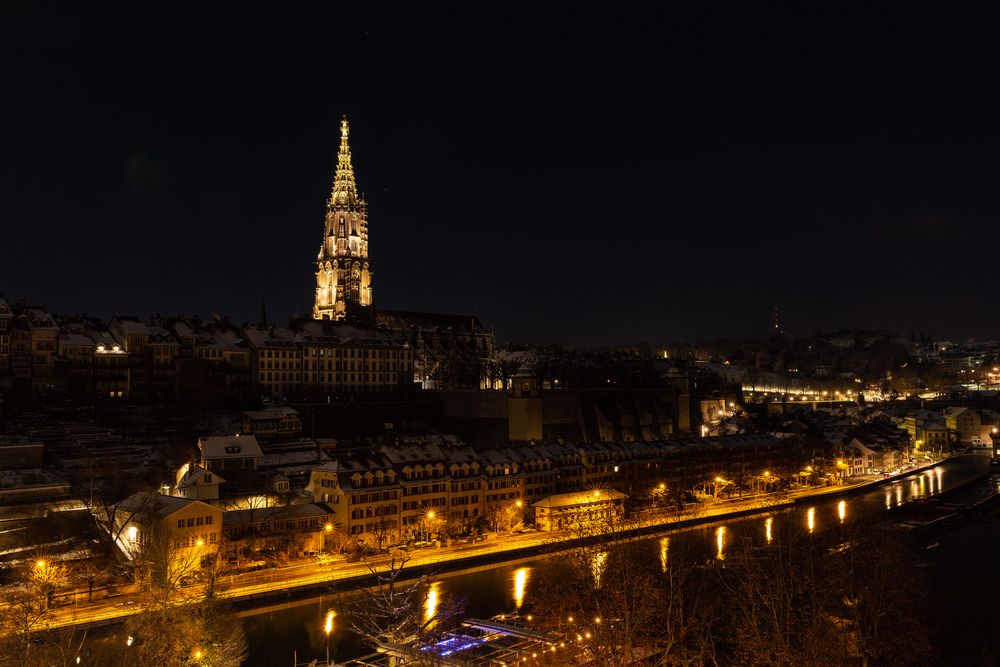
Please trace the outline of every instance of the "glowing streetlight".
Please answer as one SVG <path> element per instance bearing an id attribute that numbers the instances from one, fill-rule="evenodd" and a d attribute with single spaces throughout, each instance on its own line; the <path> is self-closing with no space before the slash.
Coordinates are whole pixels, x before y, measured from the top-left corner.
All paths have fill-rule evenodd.
<path id="1" fill-rule="evenodd" d="M 523 507 L 523 503 L 521 500 L 517 500 L 515 503 L 516 507 L 520 508 Z"/>
<path id="2" fill-rule="evenodd" d="M 196 540 L 196 545 L 197 547 L 201 547 L 204 546 L 204 540 L 200 538 Z"/>
<path id="3" fill-rule="evenodd" d="M 426 521 L 424 522 L 425 528 L 425 539 L 429 539 L 430 536 L 431 526 L 430 524 L 434 521 L 436 515 L 433 510 L 428 510 L 425 515 Z"/>
<path id="4" fill-rule="evenodd" d="M 329 533 L 333 531 L 333 527 L 332 523 L 326 523 L 324 527 L 324 530 Z"/>

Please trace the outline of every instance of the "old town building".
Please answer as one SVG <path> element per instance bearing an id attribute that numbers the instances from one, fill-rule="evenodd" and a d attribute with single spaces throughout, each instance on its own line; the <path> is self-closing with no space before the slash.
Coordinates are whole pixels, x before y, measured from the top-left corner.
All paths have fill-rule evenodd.
<path id="1" fill-rule="evenodd" d="M 278 327 L 247 327 L 244 334 L 251 350 L 254 382 L 258 395 L 264 398 L 293 397 L 311 399 L 327 399 L 337 395 L 368 395 L 393 394 L 410 386 L 413 381 L 413 356 L 409 345 L 395 341 L 385 333 L 368 328 L 360 328 L 341 323 L 308 321 L 297 323 L 297 330 Z"/>
<path id="2" fill-rule="evenodd" d="M 794 444 L 764 435 L 742 435 L 707 438 L 626 443 L 559 443 L 527 444 L 478 452 L 452 436 L 399 436 L 394 443 L 352 448 L 351 452 L 330 453 L 335 458 L 311 465 L 304 497 L 331 506 L 337 530 L 347 538 L 385 545 L 408 539 L 424 539 L 478 529 L 507 529 L 523 521 L 537 520 L 536 509 L 545 509 L 548 529 L 558 528 L 560 513 L 568 510 L 560 494 L 600 490 L 617 507 L 623 502 L 624 494 L 665 485 L 691 485 L 737 469 L 778 469 L 784 462 L 797 469 L 800 451 Z"/>

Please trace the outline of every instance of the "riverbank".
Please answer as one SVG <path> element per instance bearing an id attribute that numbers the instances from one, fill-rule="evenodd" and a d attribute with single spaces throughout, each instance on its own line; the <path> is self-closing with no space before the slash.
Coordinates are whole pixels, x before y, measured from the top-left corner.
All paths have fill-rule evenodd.
<path id="1" fill-rule="evenodd" d="M 339 561 L 321 564 L 312 561 L 281 569 L 222 578 L 218 586 L 218 597 L 245 604 L 270 599 L 290 599 L 310 596 L 335 588 L 342 589 L 363 588 L 371 584 L 373 576 L 368 564 Z M 411 552 L 406 572 L 412 576 L 494 566 L 498 564 L 544 555 L 607 539 L 607 534 L 579 537 L 556 533 L 533 532 L 488 540 L 484 542 Z M 720 502 L 695 516 L 675 516 L 651 517 L 616 533 L 616 538 L 634 539 L 686 530 L 694 527 L 784 510 L 821 499 L 852 495 L 917 474 L 942 463 L 937 460 L 886 478 L 869 479 L 852 484 L 795 491 L 778 498 L 757 498 Z M 128 595 L 102 603 L 80 603 L 56 609 L 47 627 L 53 628 L 70 626 L 89 627 L 115 623 L 140 611 Z M 372 561 L 371 565 L 378 566 L 387 556 Z"/>

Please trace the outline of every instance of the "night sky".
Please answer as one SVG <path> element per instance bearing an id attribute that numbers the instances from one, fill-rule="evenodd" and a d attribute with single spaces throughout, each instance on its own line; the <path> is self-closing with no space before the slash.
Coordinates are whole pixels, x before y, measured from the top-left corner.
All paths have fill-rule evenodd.
<path id="1" fill-rule="evenodd" d="M 995 339 L 1000 316 L 993 294 L 1000 199 L 1000 126 L 995 21 L 984 15 L 925 14 L 903 4 L 885 13 L 736 14 L 727 7 L 680 15 L 669 2 L 659 13 L 600 3 L 550 9 L 505 3 L 356 10 L 346 3 L 272 4 L 270 12 L 246 3 L 198 3 L 186 11 L 161 2 L 99 10 L 76 2 L 40 10 L 35 2 L 4 2 L 0 15 L 0 294 L 48 304 L 55 313 L 232 315 L 236 321 L 255 320 L 263 297 L 272 320 L 311 310 L 314 258 L 322 238 L 324 205 L 333 178 L 341 115 L 348 114 L 357 183 L 368 199 L 376 307 L 476 314 L 506 340 L 589 344 L 768 335 L 775 304 L 789 333 L 854 326 Z"/>

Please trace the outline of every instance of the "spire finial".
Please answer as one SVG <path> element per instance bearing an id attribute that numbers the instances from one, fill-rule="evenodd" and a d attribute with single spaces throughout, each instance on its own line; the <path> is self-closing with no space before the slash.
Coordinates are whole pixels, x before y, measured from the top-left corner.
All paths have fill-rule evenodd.
<path id="1" fill-rule="evenodd" d="M 340 123 L 341 139 L 338 155 L 338 162 L 330 202 L 334 206 L 358 206 L 358 200 L 348 139 L 349 135 L 349 127 L 346 115 L 344 115 Z"/>

